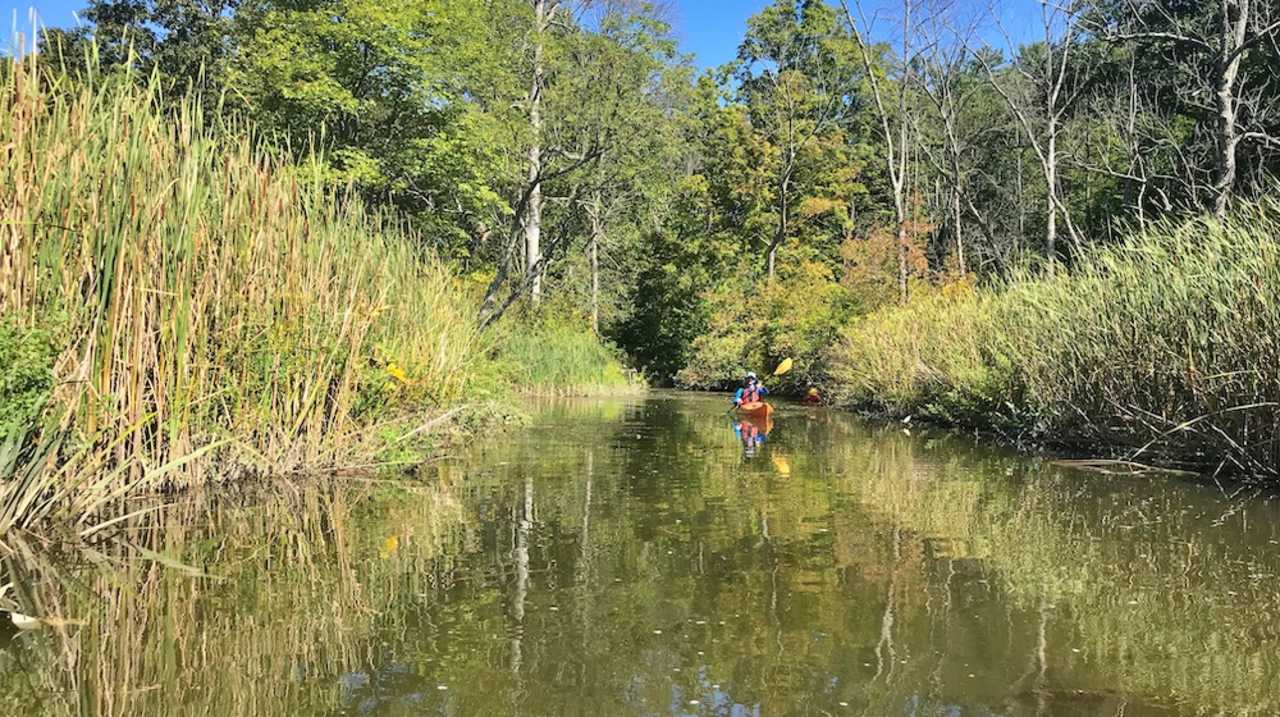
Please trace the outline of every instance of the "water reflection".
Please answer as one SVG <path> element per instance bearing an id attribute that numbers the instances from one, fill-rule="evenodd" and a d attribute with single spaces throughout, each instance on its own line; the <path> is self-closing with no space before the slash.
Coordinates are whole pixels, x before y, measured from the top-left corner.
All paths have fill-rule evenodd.
<path id="1" fill-rule="evenodd" d="M 15 548 L 3 562 L 14 608 L 63 620 L 37 632 L 0 631 L 0 705 L 12 713 L 155 715 L 177 714 L 866 715 L 1264 715 L 1279 712 L 1280 515 L 1268 496 L 1225 495 L 1212 485 L 1083 474 L 947 438 L 876 428 L 837 413 L 785 407 L 750 461 L 739 431 L 726 431 L 721 401 L 660 395 L 644 400 L 558 402 L 541 407 L 537 429 L 488 443 L 410 479 L 269 484 L 237 495 L 196 496 L 157 514 L 82 559 L 46 559 L 47 550 Z M 176 558 L 209 577 L 196 577 L 163 564 Z"/>
<path id="2" fill-rule="evenodd" d="M 772 417 L 758 418 L 747 416 L 733 418 L 731 423 L 732 429 L 736 437 L 742 444 L 744 457 L 748 459 L 754 458 L 766 441 L 769 434 L 773 429 L 774 422 Z"/>

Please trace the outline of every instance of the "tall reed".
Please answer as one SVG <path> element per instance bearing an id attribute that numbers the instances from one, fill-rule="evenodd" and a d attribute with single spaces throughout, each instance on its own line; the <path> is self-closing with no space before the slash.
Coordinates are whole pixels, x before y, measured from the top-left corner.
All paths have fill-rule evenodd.
<path id="1" fill-rule="evenodd" d="M 230 468 L 254 468 L 283 473 L 365 460 L 366 437 L 381 421 L 422 412 L 457 399 L 468 385 L 470 366 L 484 350 L 466 296 L 448 270 L 424 254 L 414 236 L 324 187 L 306 166 L 292 166 L 265 149 L 252 129 L 208 112 L 193 95 L 162 103 L 156 85 L 142 86 L 133 78 L 92 77 L 75 84 L 39 73 L 31 58 L 12 62 L 0 98 L 0 313 L 18 328 L 54 326 L 59 340 L 51 405 L 68 414 L 63 424 L 83 444 L 110 452 L 101 458 L 136 479 L 226 438 L 227 443 L 165 478 L 175 483 L 197 483 Z"/>
<path id="2" fill-rule="evenodd" d="M 847 329 L 832 354 L 834 389 L 847 403 L 873 404 L 900 414 L 919 412 L 963 425 L 988 424 L 1029 430 L 1056 441 L 1122 446 L 1134 457 L 1193 461 L 1206 469 L 1275 476 L 1280 472 L 1280 289 L 1280 202 L 1266 200 L 1241 206 L 1223 223 L 1208 218 L 1158 224 L 1114 247 L 1094 253 L 1070 270 L 1048 277 L 1018 275 L 1002 287 L 949 299 L 932 297 L 873 315 Z"/>

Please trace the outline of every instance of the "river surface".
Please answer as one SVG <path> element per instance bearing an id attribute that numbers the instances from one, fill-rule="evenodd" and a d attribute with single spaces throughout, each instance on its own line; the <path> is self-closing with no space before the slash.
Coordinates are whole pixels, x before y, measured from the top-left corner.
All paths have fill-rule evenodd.
<path id="1" fill-rule="evenodd" d="M 22 545 L 3 563 L 11 600 L 53 624 L 30 632 L 0 627 L 0 714 L 214 715 L 728 715 L 1270 715 L 1280 713 L 1280 507 L 1271 495 L 1166 476 L 1111 475 L 1062 467 L 949 434 L 875 425 L 838 412 L 783 405 L 772 425 L 734 424 L 719 397 L 657 393 L 628 399 L 558 401 L 535 405 L 530 426 L 488 439 L 400 478 L 285 481 L 185 498 L 78 558 Z"/>

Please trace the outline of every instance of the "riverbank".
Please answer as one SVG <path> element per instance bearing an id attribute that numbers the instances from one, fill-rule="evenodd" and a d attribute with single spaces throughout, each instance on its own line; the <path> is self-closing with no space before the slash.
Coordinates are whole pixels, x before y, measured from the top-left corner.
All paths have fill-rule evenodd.
<path id="1" fill-rule="evenodd" d="M 949 425 L 990 430 L 1055 445 L 1104 447 L 1143 462 L 1192 466 L 1202 471 L 1274 478 L 1280 470 L 1280 449 L 1274 439 L 1280 420 L 1280 247 L 1280 207 L 1271 200 L 1239 207 L 1225 223 L 1204 219 L 1156 224 L 1117 246 L 1087 256 L 1075 266 L 1051 276 L 1022 274 L 994 288 L 950 287 L 921 296 L 904 306 L 882 309 L 848 326 L 831 352 L 828 392 L 843 406 L 868 408 L 896 417 L 915 416 Z"/>
<path id="2" fill-rule="evenodd" d="M 198 97 L 169 98 L 127 76 L 100 77 L 82 84 L 28 73 L 23 62 L 13 64 L 0 99 L 0 206 L 5 207 L 6 230 L 0 249 L 0 506 L 0 533 L 50 520 L 90 524 L 106 504 L 125 496 L 245 476 L 299 474 L 410 460 L 432 454 L 437 431 L 460 417 L 486 428 L 500 411 L 456 410 L 461 406 L 508 404 L 520 394 L 554 385 L 570 392 L 631 390 L 617 357 L 571 316 L 522 324 L 515 318 L 483 331 L 476 320 L 482 287 L 431 254 L 428 241 L 396 218 L 369 211 L 362 202 L 328 188 L 316 165 L 283 161 L 250 126 L 205 111 Z M 526 370 L 532 357 L 558 371 Z"/>

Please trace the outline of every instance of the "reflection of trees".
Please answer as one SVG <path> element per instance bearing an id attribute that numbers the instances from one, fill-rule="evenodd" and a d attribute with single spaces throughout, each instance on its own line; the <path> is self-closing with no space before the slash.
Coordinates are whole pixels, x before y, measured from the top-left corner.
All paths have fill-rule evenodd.
<path id="1" fill-rule="evenodd" d="M 1007 678 L 1012 687 L 1001 701 L 1021 713 L 1051 713 L 1071 702 L 1100 705 L 1147 699 L 1167 704 L 1200 705 L 1211 712 L 1224 708 L 1231 714 L 1270 714 L 1280 702 L 1280 662 L 1273 658 L 1276 635 L 1259 641 L 1258 620 L 1279 614 L 1280 596 L 1257 576 L 1280 574 L 1275 549 L 1259 549 L 1277 539 L 1274 507 L 1254 502 L 1252 519 L 1216 525 L 1218 538 L 1206 541 L 1202 531 L 1237 508 L 1211 490 L 1173 481 L 1108 479 L 1060 471 L 1020 460 L 883 433 L 875 440 L 841 446 L 847 488 L 864 507 L 891 524 L 907 529 L 934 561 L 944 565 L 942 583 L 948 606 L 974 590 L 955 580 L 955 562 L 975 566 L 1009 610 L 1008 617 L 986 616 L 982 623 L 1013 622 L 1006 655 L 985 658 L 992 664 L 1023 665 Z M 836 539 L 848 554 L 856 552 L 858 530 Z M 945 668 L 930 680 L 935 694 L 945 694 Z M 906 480 L 902 477 L 923 474 L 926 480 Z M 921 578 L 934 582 L 931 570 Z"/>
<path id="2" fill-rule="evenodd" d="M 939 714 L 962 704 L 1001 714 L 1112 713 L 1125 701 L 1134 715 L 1150 702 L 1257 716 L 1277 711 L 1277 577 L 1275 508 L 1253 503 L 1238 505 L 1187 485 L 1086 478 L 956 441 L 905 435 L 828 413 L 782 417 L 766 449 L 789 456 L 786 476 L 765 460 L 745 464 L 718 402 L 557 402 L 529 433 L 476 448 L 472 458 L 436 466 L 417 488 L 378 482 L 164 512 L 145 546 L 230 580 L 195 580 L 150 562 L 126 561 L 105 571 L 79 570 L 82 592 L 36 591 L 55 603 L 50 613 L 98 620 L 61 642 L 47 632 L 30 656 L 51 666 L 41 672 L 6 670 L 0 706 L 27 707 L 44 689 L 60 690 L 61 710 L 163 715 L 177 697 L 204 714 L 328 713 L 369 701 L 387 713 L 666 714 L 692 698 L 723 715 L 739 704 L 769 714 L 821 714 L 846 701 L 852 714 Z M 20 675 L 41 677 L 24 688 Z"/>
<path id="3" fill-rule="evenodd" d="M 533 503 L 534 493 L 532 472 L 526 472 L 523 486 L 521 507 L 517 515 L 513 516 L 513 522 L 516 527 L 515 532 L 513 559 L 516 570 L 514 593 L 512 604 L 512 615 L 514 623 L 511 641 L 511 669 L 518 677 L 522 662 L 522 641 L 525 629 L 525 605 L 529 584 L 529 539 L 533 521 Z"/>

